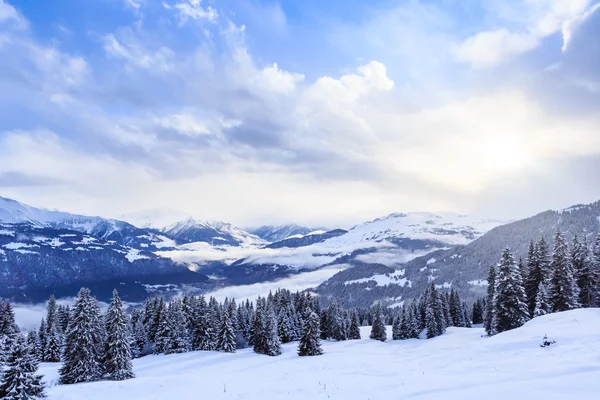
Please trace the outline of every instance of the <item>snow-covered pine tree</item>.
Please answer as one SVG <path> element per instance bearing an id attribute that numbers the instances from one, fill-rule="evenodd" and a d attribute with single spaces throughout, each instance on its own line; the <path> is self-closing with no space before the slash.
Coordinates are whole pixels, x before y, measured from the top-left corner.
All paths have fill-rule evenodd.
<path id="1" fill-rule="evenodd" d="M 159 319 L 151 324 L 152 329 L 155 322 L 157 327 L 154 336 L 154 354 L 168 354 L 171 344 L 172 333 L 173 329 L 167 307 L 163 299 L 161 298 L 157 305 L 157 308 L 155 312 L 155 318 Z"/>
<path id="2" fill-rule="evenodd" d="M 320 341 L 320 320 L 318 315 L 313 310 L 307 309 L 308 313 L 304 319 L 304 323 L 299 345 L 298 348 L 298 356 L 317 356 L 323 354 Z M 352 322 L 356 319 L 352 318 Z"/>
<path id="3" fill-rule="evenodd" d="M 291 303 L 287 303 L 280 308 L 278 316 L 278 324 L 279 336 L 282 343 L 288 343 L 297 340 L 295 323 L 294 322 L 294 314 Z"/>
<path id="4" fill-rule="evenodd" d="M 221 318 L 220 328 L 218 333 L 217 338 L 216 350 L 224 352 L 233 353 L 236 351 L 235 334 L 230 314 L 229 312 L 223 312 Z"/>
<path id="5" fill-rule="evenodd" d="M 58 333 L 62 334 L 66 333 L 66 332 L 68 328 L 70 315 L 70 309 L 69 305 L 62 306 L 60 305 L 58 306 L 57 315 L 57 329 Z"/>
<path id="6" fill-rule="evenodd" d="M 61 362 L 61 352 L 62 342 L 61 335 L 57 331 L 56 325 L 49 333 L 47 342 L 46 351 L 45 358 L 46 356 L 46 362 Z"/>
<path id="7" fill-rule="evenodd" d="M 256 307 L 254 315 L 252 331 L 253 341 L 253 351 L 259 354 L 264 354 L 268 351 L 266 327 L 266 303 L 265 299 L 259 297 L 256 301 Z"/>
<path id="8" fill-rule="evenodd" d="M 47 335 L 49 335 L 52 330 L 56 328 L 57 324 L 57 305 L 55 296 L 51 295 L 48 301 L 47 306 L 46 322 L 47 328 Z"/>
<path id="9" fill-rule="evenodd" d="M 450 293 L 448 292 L 443 293 L 439 292 L 438 293 L 442 307 L 443 319 L 442 318 L 444 329 L 447 327 L 452 325 L 452 317 L 450 313 Z"/>
<path id="10" fill-rule="evenodd" d="M 500 262 L 498 268 L 498 273 L 496 277 L 496 288 L 493 302 L 494 310 L 493 327 L 492 329 L 494 334 L 517 328 L 521 326 L 529 320 L 529 312 L 527 306 L 525 293 L 519 268 L 515 261 L 513 256 L 509 249 L 505 248 Z"/>
<path id="11" fill-rule="evenodd" d="M 426 303 L 426 321 L 425 325 L 427 330 L 427 338 L 431 338 L 442 335 L 445 331 L 445 322 L 443 314 L 442 305 L 439 293 L 435 285 L 433 280 L 427 292 L 428 296 Z"/>
<path id="12" fill-rule="evenodd" d="M 496 269 L 492 266 L 489 271 L 488 276 L 487 283 L 488 281 L 486 305 L 484 316 L 484 322 L 483 320 L 485 330 L 488 335 L 493 335 L 494 304 L 494 299 L 496 283 Z"/>
<path id="13" fill-rule="evenodd" d="M 595 241 L 593 249 L 593 253 L 591 263 L 591 270 L 590 274 L 592 277 L 594 288 L 594 294 L 592 300 L 592 306 L 597 308 L 600 304 L 600 234 L 598 234 Z"/>
<path id="14" fill-rule="evenodd" d="M 402 319 L 405 318 L 405 313 L 403 308 L 400 313 L 396 313 L 395 317 L 394 318 L 392 326 L 392 340 L 399 340 L 403 339 L 402 334 Z"/>
<path id="15" fill-rule="evenodd" d="M 330 331 L 330 327 L 328 315 L 328 311 L 329 310 L 325 309 L 321 311 L 320 316 L 320 336 L 322 340 L 324 340 L 328 339 L 328 336 Z"/>
<path id="16" fill-rule="evenodd" d="M 265 326 L 266 342 L 266 355 L 273 356 L 277 356 L 281 354 L 281 345 L 278 333 L 277 320 L 272 306 L 268 306 L 266 312 L 266 322 Z"/>
<path id="17" fill-rule="evenodd" d="M 20 331 L 15 321 L 15 314 L 11 302 L 8 300 L 4 301 L 0 300 L 0 336 L 4 335 L 9 337 L 13 337 Z"/>
<path id="18" fill-rule="evenodd" d="M 351 319 L 349 328 L 348 333 L 348 339 L 351 340 L 359 340 L 361 339 L 360 328 L 360 323 L 359 319 L 358 312 L 355 308 L 351 313 Z"/>
<path id="19" fill-rule="evenodd" d="M 458 293 L 452 289 L 450 293 L 450 311 L 452 326 L 460 327 L 464 327 L 466 324 L 465 320 L 462 306 L 462 302 Z"/>
<path id="20" fill-rule="evenodd" d="M 140 357 L 149 353 L 147 336 L 146 332 L 145 327 L 142 320 L 137 320 L 132 328 L 132 336 L 131 340 L 132 352 L 132 357 L 135 358 Z"/>
<path id="21" fill-rule="evenodd" d="M 97 303 L 87 288 L 82 288 L 79 292 L 72 311 L 72 315 L 66 337 L 63 358 L 63 364 L 59 371 L 60 375 L 60 382 L 63 384 L 69 384 L 93 381 L 100 379 L 102 375 L 102 368 L 101 363 L 102 355 L 98 350 L 98 344 L 102 339 L 99 335 L 99 328 L 97 325 L 100 318 L 98 314 Z"/>
<path id="22" fill-rule="evenodd" d="M 545 277 L 545 271 L 542 270 L 539 255 L 539 248 L 532 240 L 530 243 L 526 261 L 526 273 L 523 275 L 524 279 L 524 285 L 527 301 L 529 313 L 532 315 L 535 308 L 535 299 L 537 295 L 537 291 L 540 283 L 544 281 Z"/>
<path id="23" fill-rule="evenodd" d="M 550 311 L 550 307 L 548 303 L 546 285 L 542 282 L 541 282 L 537 292 L 536 301 L 536 305 L 534 311 L 534 317 L 537 317 L 548 314 Z"/>
<path id="24" fill-rule="evenodd" d="M 44 398 L 44 386 L 42 382 L 42 376 L 36 374 L 38 367 L 38 361 L 27 344 L 25 337 L 19 335 L 16 339 L 12 347 L 7 360 L 5 369 L 2 373 L 0 384 L 0 398 L 7 400 L 24 400 L 40 398 Z"/>
<path id="25" fill-rule="evenodd" d="M 567 245 L 563 235 L 560 231 L 557 231 L 555 238 L 555 245 L 552 258 L 551 269 L 552 270 L 549 288 L 549 297 L 553 312 L 565 311 L 573 309 L 578 306 L 578 301 L 575 288 L 576 286 L 573 274 L 573 271 Z"/>
<path id="26" fill-rule="evenodd" d="M 123 308 L 121 300 L 118 295 L 116 288 L 113 292 L 113 298 L 106 315 L 106 335 L 104 365 L 104 370 L 110 379 L 115 380 L 124 380 L 133 378 L 134 376 L 132 365 L 132 357 L 130 345 L 130 336 L 128 328 L 128 321 Z"/>
<path id="27" fill-rule="evenodd" d="M 470 328 L 472 327 L 472 323 L 471 318 L 472 312 L 466 302 L 463 302 L 462 305 L 463 317 L 464 323 L 464 327 Z"/>
<path id="28" fill-rule="evenodd" d="M 589 250 L 585 238 L 581 242 L 576 234 L 575 236 L 571 250 L 571 256 L 574 273 L 574 278 L 577 286 L 578 302 L 582 307 L 587 308 L 592 307 L 594 303 L 594 298 L 596 294 L 596 283 L 592 271 L 592 263 L 589 257 Z"/>
<path id="29" fill-rule="evenodd" d="M 410 311 L 408 320 L 409 334 L 410 332 L 409 338 L 413 338 L 415 339 L 419 338 L 422 330 L 420 320 L 419 322 L 420 315 L 416 299 L 414 299 L 410 306 Z"/>
<path id="30" fill-rule="evenodd" d="M 181 300 L 172 300 L 168 308 L 168 319 L 170 320 L 171 330 L 171 335 L 169 339 L 169 345 L 165 354 L 182 353 L 190 351 L 190 341 L 189 334 L 186 322 L 186 317 L 183 310 L 183 306 Z"/>
<path id="31" fill-rule="evenodd" d="M 41 357 L 39 350 L 37 341 L 38 337 L 36 330 L 32 330 L 27 333 L 26 339 L 27 345 L 30 350 L 32 355 L 39 361 Z M 2 365 L 0 361 L 0 366 Z"/>
<path id="32" fill-rule="evenodd" d="M 387 340 L 387 336 L 386 329 L 384 321 L 384 317 L 382 311 L 381 303 L 377 302 L 374 307 L 373 312 L 373 321 L 370 335 L 370 339 L 376 340 L 384 342 Z"/>
<path id="33" fill-rule="evenodd" d="M 214 330 L 217 328 L 212 326 L 207 303 L 204 296 L 200 296 L 195 303 L 194 310 L 194 314 L 195 326 L 192 327 L 192 347 L 196 350 L 213 350 L 216 346 Z"/>
<path id="34" fill-rule="evenodd" d="M 45 319 L 46 318 L 42 318 L 38 331 L 37 348 L 36 352 L 38 355 L 40 361 L 45 361 L 46 359 L 47 343 L 48 345 L 47 327 Z"/>

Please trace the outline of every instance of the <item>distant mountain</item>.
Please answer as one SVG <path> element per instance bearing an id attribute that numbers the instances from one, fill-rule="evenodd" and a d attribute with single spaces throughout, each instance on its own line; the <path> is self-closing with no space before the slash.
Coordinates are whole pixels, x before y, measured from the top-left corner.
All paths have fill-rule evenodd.
<path id="1" fill-rule="evenodd" d="M 264 247 L 274 249 L 287 247 L 288 248 L 296 248 L 300 247 L 309 246 L 317 243 L 321 243 L 329 239 L 343 235 L 348 232 L 340 228 L 335 230 L 325 232 L 321 231 L 316 231 L 309 233 L 305 235 L 295 235 L 286 239 L 281 240 L 267 245 Z"/>
<path id="2" fill-rule="evenodd" d="M 38 227 L 48 227 L 73 230 L 91 235 L 102 240 L 113 241 L 119 244 L 147 250 L 153 250 L 171 247 L 175 244 L 158 231 L 138 228 L 126 222 L 94 216 L 86 216 L 32 207 L 8 198 L 0 197 L 0 222 L 10 224 L 26 223 Z"/>
<path id="3" fill-rule="evenodd" d="M 589 243 L 600 231 L 600 201 L 589 205 L 579 205 L 558 211 L 546 211 L 529 218 L 496 227 L 470 243 L 432 252 L 396 266 L 400 271 L 389 271 L 383 275 L 394 274 L 403 278 L 399 283 L 381 277 L 382 273 L 381 264 L 362 265 L 360 269 L 343 271 L 317 287 L 315 291 L 326 298 L 338 298 L 345 302 L 355 305 L 366 305 L 380 299 L 387 299 L 391 304 L 419 294 L 433 279 L 439 287 L 456 288 L 466 300 L 472 300 L 485 294 L 487 285 L 486 279 L 490 266 L 497 265 L 504 247 L 508 246 L 515 254 L 517 258 L 525 258 L 529 242 L 544 237 L 551 248 L 556 230 L 561 229 L 570 241 L 575 233 L 588 239 Z"/>
<path id="4" fill-rule="evenodd" d="M 307 227 L 294 224 L 290 224 L 286 225 L 266 225 L 255 229 L 251 229 L 248 231 L 268 242 L 278 242 L 290 238 L 303 236 L 321 229 Z"/>
<path id="5" fill-rule="evenodd" d="M 52 292 L 61 297 L 75 295 L 80 286 L 92 287 L 100 298 L 108 299 L 113 288 L 117 288 L 124 299 L 131 301 L 142 300 L 151 293 L 179 289 L 184 284 L 206 285 L 210 280 L 204 275 L 193 272 L 186 268 L 175 264 L 169 259 L 159 257 L 151 252 L 121 245 L 114 241 L 101 239 L 75 230 L 38 225 L 29 221 L 20 223 L 10 223 L 0 222 L 0 275 L 2 282 L 0 286 L 0 297 L 11 297 L 21 301 L 42 301 Z"/>
<path id="6" fill-rule="evenodd" d="M 223 222 L 199 222 L 189 217 L 188 219 L 178 222 L 161 230 L 165 235 L 175 240 L 178 244 L 198 242 L 204 242 L 214 246 L 242 246 L 257 245 L 265 243 L 259 237 L 249 233 L 231 224 Z"/>

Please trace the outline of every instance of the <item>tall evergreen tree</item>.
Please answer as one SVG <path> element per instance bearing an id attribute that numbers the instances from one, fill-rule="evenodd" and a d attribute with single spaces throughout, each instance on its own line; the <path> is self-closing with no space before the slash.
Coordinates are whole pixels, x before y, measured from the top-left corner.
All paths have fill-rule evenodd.
<path id="1" fill-rule="evenodd" d="M 592 307 L 595 303 L 596 290 L 597 290 L 596 280 L 593 273 L 593 264 L 589 257 L 589 250 L 585 238 L 581 242 L 576 235 L 573 240 L 573 244 L 571 254 L 572 263 L 574 271 L 574 278 L 577 286 L 578 302 L 581 306 L 587 308 Z"/>
<path id="2" fill-rule="evenodd" d="M 320 320 L 318 315 L 312 310 L 308 309 L 308 312 L 305 318 L 301 337 L 298 348 L 298 356 L 316 356 L 324 354 L 320 343 Z"/>
<path id="3" fill-rule="evenodd" d="M 48 342 L 47 327 L 46 323 L 45 318 L 42 318 L 38 331 L 37 346 L 37 353 L 40 361 L 46 361 L 47 356 L 46 355 Z"/>
<path id="4" fill-rule="evenodd" d="M 191 346 L 190 343 L 189 333 L 187 328 L 186 317 L 183 310 L 183 306 L 181 300 L 173 300 L 169 305 L 167 313 L 170 327 L 170 336 L 168 339 L 168 346 L 165 354 L 181 353 L 189 351 Z"/>
<path id="5" fill-rule="evenodd" d="M 132 357 L 130 345 L 131 341 L 128 328 L 128 322 L 120 299 L 116 289 L 113 292 L 113 298 L 106 315 L 106 335 L 104 365 L 105 365 L 105 371 L 108 375 L 109 379 L 116 380 L 126 380 L 134 377 L 132 366 Z"/>
<path id="6" fill-rule="evenodd" d="M 426 313 L 425 320 L 426 318 L 425 326 L 427 330 L 427 338 L 431 338 L 442 335 L 445 331 L 445 321 L 442 308 L 443 307 L 441 297 L 440 299 L 440 294 L 435 286 L 434 281 L 432 281 L 428 291 L 427 290 L 428 297 L 426 304 Z"/>
<path id="7" fill-rule="evenodd" d="M 281 345 L 278 333 L 277 324 L 277 320 L 272 306 L 268 306 L 266 311 L 265 320 L 266 347 L 266 355 L 272 356 L 276 356 L 281 354 Z"/>
<path id="8" fill-rule="evenodd" d="M 482 299 L 478 298 L 473 305 L 472 312 L 472 323 L 475 324 L 482 324 L 483 322 L 483 308 Z"/>
<path id="9" fill-rule="evenodd" d="M 36 374 L 38 367 L 38 361 L 33 355 L 31 350 L 27 345 L 25 337 L 19 336 L 14 343 L 9 354 L 6 367 L 2 374 L 0 384 L 0 398 L 7 400 L 24 400 L 40 398 L 44 398 L 44 386 L 42 382 L 42 376 Z"/>
<path id="10" fill-rule="evenodd" d="M 217 336 L 217 340 L 216 349 L 223 352 L 234 353 L 236 350 L 235 334 L 230 314 L 229 312 L 223 312 L 221 317 L 221 321 L 219 331 Z"/>
<path id="11" fill-rule="evenodd" d="M 370 339 L 376 340 L 384 342 L 387 340 L 387 334 L 384 319 L 380 302 L 377 302 L 374 308 L 373 313 L 373 321 L 370 335 Z"/>
<path id="12" fill-rule="evenodd" d="M 487 296 L 486 303 L 484 318 L 484 326 L 485 330 L 488 335 L 493 335 L 494 304 L 494 300 L 496 283 L 496 269 L 492 266 L 489 271 L 488 276 Z"/>
<path id="13" fill-rule="evenodd" d="M 550 302 L 552 307 L 552 311 L 555 312 L 570 310 L 576 308 L 578 304 L 575 287 L 576 287 L 571 263 L 566 242 L 562 233 L 558 230 L 555 237 L 555 245 L 551 265 L 552 273 L 550 281 Z"/>
<path id="14" fill-rule="evenodd" d="M 537 292 L 536 301 L 536 305 L 534 311 L 534 317 L 537 317 L 548 314 L 550 311 L 550 307 L 548 303 L 546 285 L 542 282 Z"/>
<path id="15" fill-rule="evenodd" d="M 351 313 L 351 319 L 349 328 L 348 333 L 348 339 L 351 340 L 359 340 L 361 339 L 360 328 L 360 323 L 359 319 L 358 312 L 355 308 Z"/>
<path id="16" fill-rule="evenodd" d="M 49 334 L 46 349 L 46 362 L 61 362 L 61 348 L 62 344 L 61 335 L 57 332 L 57 328 L 55 326 Z"/>
<path id="17" fill-rule="evenodd" d="M 534 244 L 531 240 L 529 247 L 527 258 L 527 264 L 526 272 L 524 276 L 524 286 L 526 294 L 529 313 L 532 315 L 535 308 L 535 301 L 540 283 L 544 281 L 547 271 L 542 270 L 542 264 L 540 261 L 539 245 Z"/>
<path id="18" fill-rule="evenodd" d="M 590 274 L 592 278 L 593 282 L 594 292 L 595 293 L 592 297 L 592 301 L 591 303 L 593 307 L 598 307 L 600 304 L 600 232 L 596 238 L 593 249 L 592 259 L 590 265 Z"/>
<path id="19" fill-rule="evenodd" d="M 98 380 L 102 375 L 102 370 L 101 361 L 102 355 L 99 351 L 99 343 L 103 341 L 99 334 L 99 328 L 97 325 L 100 319 L 95 302 L 88 288 L 82 288 L 79 292 L 72 311 L 72 316 L 66 337 L 63 359 L 63 364 L 59 371 L 60 375 L 60 382 L 63 384 L 70 384 L 82 382 L 86 382 Z"/>
<path id="20" fill-rule="evenodd" d="M 494 310 L 493 325 L 493 333 L 498 333 L 519 327 L 529 320 L 529 313 L 526 302 L 525 289 L 524 291 L 521 274 L 512 254 L 508 248 L 505 248 L 498 269 L 498 274 L 496 277 L 496 286 L 493 303 Z"/>

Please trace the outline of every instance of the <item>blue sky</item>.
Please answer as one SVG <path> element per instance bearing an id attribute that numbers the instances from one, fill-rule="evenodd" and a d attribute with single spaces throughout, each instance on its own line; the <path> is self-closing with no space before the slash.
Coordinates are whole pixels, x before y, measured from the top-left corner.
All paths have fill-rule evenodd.
<path id="1" fill-rule="evenodd" d="M 446 210 L 502 218 L 526 216 L 541 210 L 600 200 L 600 191 L 594 171 L 599 167 L 600 45 L 600 6 L 597 0 L 404 0 L 400 1 L 124 0 L 54 1 L 0 0 L 0 194 L 36 205 L 82 213 L 117 216 L 138 211 L 170 209 L 208 219 L 222 219 L 242 225 L 287 222 L 345 226 L 395 211 Z"/>

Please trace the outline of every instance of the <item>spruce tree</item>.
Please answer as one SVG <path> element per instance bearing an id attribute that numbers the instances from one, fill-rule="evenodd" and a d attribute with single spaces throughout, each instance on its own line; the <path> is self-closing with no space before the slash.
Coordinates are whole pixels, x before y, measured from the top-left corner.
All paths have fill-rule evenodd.
<path id="1" fill-rule="evenodd" d="M 38 331 L 37 346 L 37 353 L 40 361 L 45 361 L 47 357 L 46 356 L 48 342 L 47 331 L 47 327 L 46 322 L 44 318 L 42 318 Z"/>
<path id="2" fill-rule="evenodd" d="M 592 258 L 590 265 L 590 275 L 593 282 L 593 290 L 594 294 L 592 296 L 592 307 L 598 307 L 600 304 L 600 232 L 596 238 L 593 249 L 593 253 Z"/>
<path id="3" fill-rule="evenodd" d="M 392 340 L 399 340 L 403 339 L 402 334 L 402 319 L 405 315 L 404 310 L 402 310 L 400 315 L 396 315 L 394 318 L 392 326 Z"/>
<path id="4" fill-rule="evenodd" d="M 182 353 L 189 351 L 191 347 L 188 328 L 187 329 L 186 317 L 183 310 L 183 306 L 181 300 L 173 300 L 168 307 L 168 314 L 167 312 L 170 328 L 171 326 L 170 336 L 168 339 L 169 344 L 166 351 L 166 354 Z"/>
<path id="5" fill-rule="evenodd" d="M 574 272 L 574 276 L 577 287 L 578 301 L 581 307 L 587 308 L 591 307 L 595 304 L 596 286 L 596 280 L 593 273 L 593 264 L 589 258 L 589 251 L 585 239 L 581 242 L 576 235 L 573 240 L 572 253 L 572 261 Z"/>
<path id="6" fill-rule="evenodd" d="M 266 325 L 266 312 L 267 314 L 266 305 L 266 301 L 262 298 L 258 298 L 256 301 L 256 310 L 255 310 L 252 328 L 253 344 L 253 349 L 255 353 L 262 354 L 266 354 L 268 350 L 267 338 Z"/>
<path id="7" fill-rule="evenodd" d="M 359 319 L 358 312 L 355 308 L 351 313 L 351 319 L 349 328 L 348 333 L 348 339 L 351 340 L 359 340 L 361 339 L 360 328 L 360 323 Z"/>
<path id="8" fill-rule="evenodd" d="M 443 309 L 442 301 L 440 297 L 440 294 L 435 286 L 433 280 L 427 292 L 425 324 L 427 331 L 427 339 L 442 335 L 445 331 L 445 321 L 443 313 Z"/>
<path id="9" fill-rule="evenodd" d="M 102 375 L 102 368 L 101 363 L 102 355 L 99 351 L 99 343 L 103 343 L 100 334 L 100 329 L 97 325 L 100 320 L 98 313 L 97 303 L 90 293 L 89 289 L 83 287 L 79 292 L 72 311 L 72 315 L 66 337 L 63 358 L 63 364 L 59 371 L 60 375 L 60 382 L 63 384 L 69 384 L 93 381 L 100 379 Z"/>
<path id="10" fill-rule="evenodd" d="M 542 282 L 539 287 L 537 292 L 536 301 L 536 305 L 534 311 L 534 317 L 537 317 L 548 314 L 550 312 L 550 308 L 548 303 L 546 285 Z"/>
<path id="11" fill-rule="evenodd" d="M 463 302 L 462 304 L 464 327 L 470 328 L 472 327 L 472 323 L 471 318 L 472 312 L 466 302 Z"/>
<path id="12" fill-rule="evenodd" d="M 526 302 L 525 292 L 523 286 L 521 274 L 512 254 L 508 248 L 505 248 L 498 269 L 498 273 L 496 277 L 496 286 L 493 303 L 494 310 L 493 325 L 493 334 L 498 333 L 519 327 L 529 320 L 529 313 Z"/>
<path id="13" fill-rule="evenodd" d="M 543 271 L 539 255 L 539 246 L 535 244 L 531 240 L 529 247 L 527 258 L 527 267 L 526 272 L 524 275 L 524 286 L 526 294 L 529 313 L 532 315 L 535 308 L 535 301 L 539 284 L 545 280 L 546 271 Z"/>
<path id="14" fill-rule="evenodd" d="M 273 308 L 269 306 L 266 312 L 265 326 L 266 344 L 266 350 L 265 354 L 271 356 L 277 356 L 281 354 L 281 345 L 278 333 L 277 324 L 277 320 Z"/>
<path id="15" fill-rule="evenodd" d="M 23 400 L 40 398 L 44 398 L 44 386 L 42 382 L 42 376 L 36 374 L 38 367 L 38 360 L 32 355 L 32 351 L 27 345 L 25 337 L 19 336 L 15 341 L 12 347 L 7 360 L 5 369 L 2 373 L 0 384 L 0 398 L 7 400 Z"/>
<path id="16" fill-rule="evenodd" d="M 157 307 L 154 320 L 151 325 L 152 330 L 156 324 L 156 330 L 154 334 L 154 354 L 168 354 L 171 344 L 172 330 L 173 330 L 167 307 L 162 298 L 161 298 L 157 305 Z"/>
<path id="17" fill-rule="evenodd" d="M 58 321 L 57 320 L 57 305 L 56 300 L 54 295 L 51 295 L 47 304 L 46 325 L 47 323 L 47 335 L 49 335 L 52 330 L 57 328 Z"/>
<path id="18" fill-rule="evenodd" d="M 222 313 L 220 326 L 217 338 L 216 350 L 230 353 L 234 353 L 236 350 L 235 334 L 231 319 L 229 311 Z"/>
<path id="19" fill-rule="evenodd" d="M 133 378 L 134 374 L 132 368 L 132 357 L 130 345 L 130 337 L 128 329 L 128 321 L 123 309 L 122 303 L 115 289 L 113 292 L 113 298 L 106 315 L 106 335 L 104 365 L 104 369 L 109 378 L 113 380 L 124 380 Z"/>
<path id="20" fill-rule="evenodd" d="M 575 287 L 576 287 L 570 258 L 568 252 L 568 248 L 563 235 L 560 231 L 556 231 L 555 244 L 551 265 L 552 273 L 550 281 L 550 301 L 553 312 L 566 311 L 576 308 L 578 304 Z"/>
<path id="21" fill-rule="evenodd" d="M 308 309 L 308 314 L 304 319 L 304 323 L 298 349 L 298 356 L 317 356 L 323 354 L 320 341 L 320 320 L 318 315 L 312 310 Z M 355 321 L 354 317 L 351 321 Z"/>
<path id="22" fill-rule="evenodd" d="M 490 267 L 487 282 L 488 280 L 487 295 L 485 311 L 484 326 L 485 330 L 488 335 L 493 335 L 494 304 L 494 300 L 496 283 L 496 271 L 494 267 Z"/>
<path id="23" fill-rule="evenodd" d="M 472 313 L 472 323 L 475 324 L 482 324 L 483 322 L 483 311 L 484 309 L 481 298 L 478 298 L 475 302 L 473 306 Z"/>
<path id="24" fill-rule="evenodd" d="M 374 308 L 373 313 L 373 321 L 370 335 L 370 339 L 376 340 L 384 342 L 387 340 L 387 334 L 383 316 L 380 302 L 377 302 Z"/>
<path id="25" fill-rule="evenodd" d="M 62 342 L 60 334 L 59 335 L 55 327 L 53 327 L 49 334 L 46 348 L 45 359 L 46 362 L 61 362 L 61 348 Z"/>

